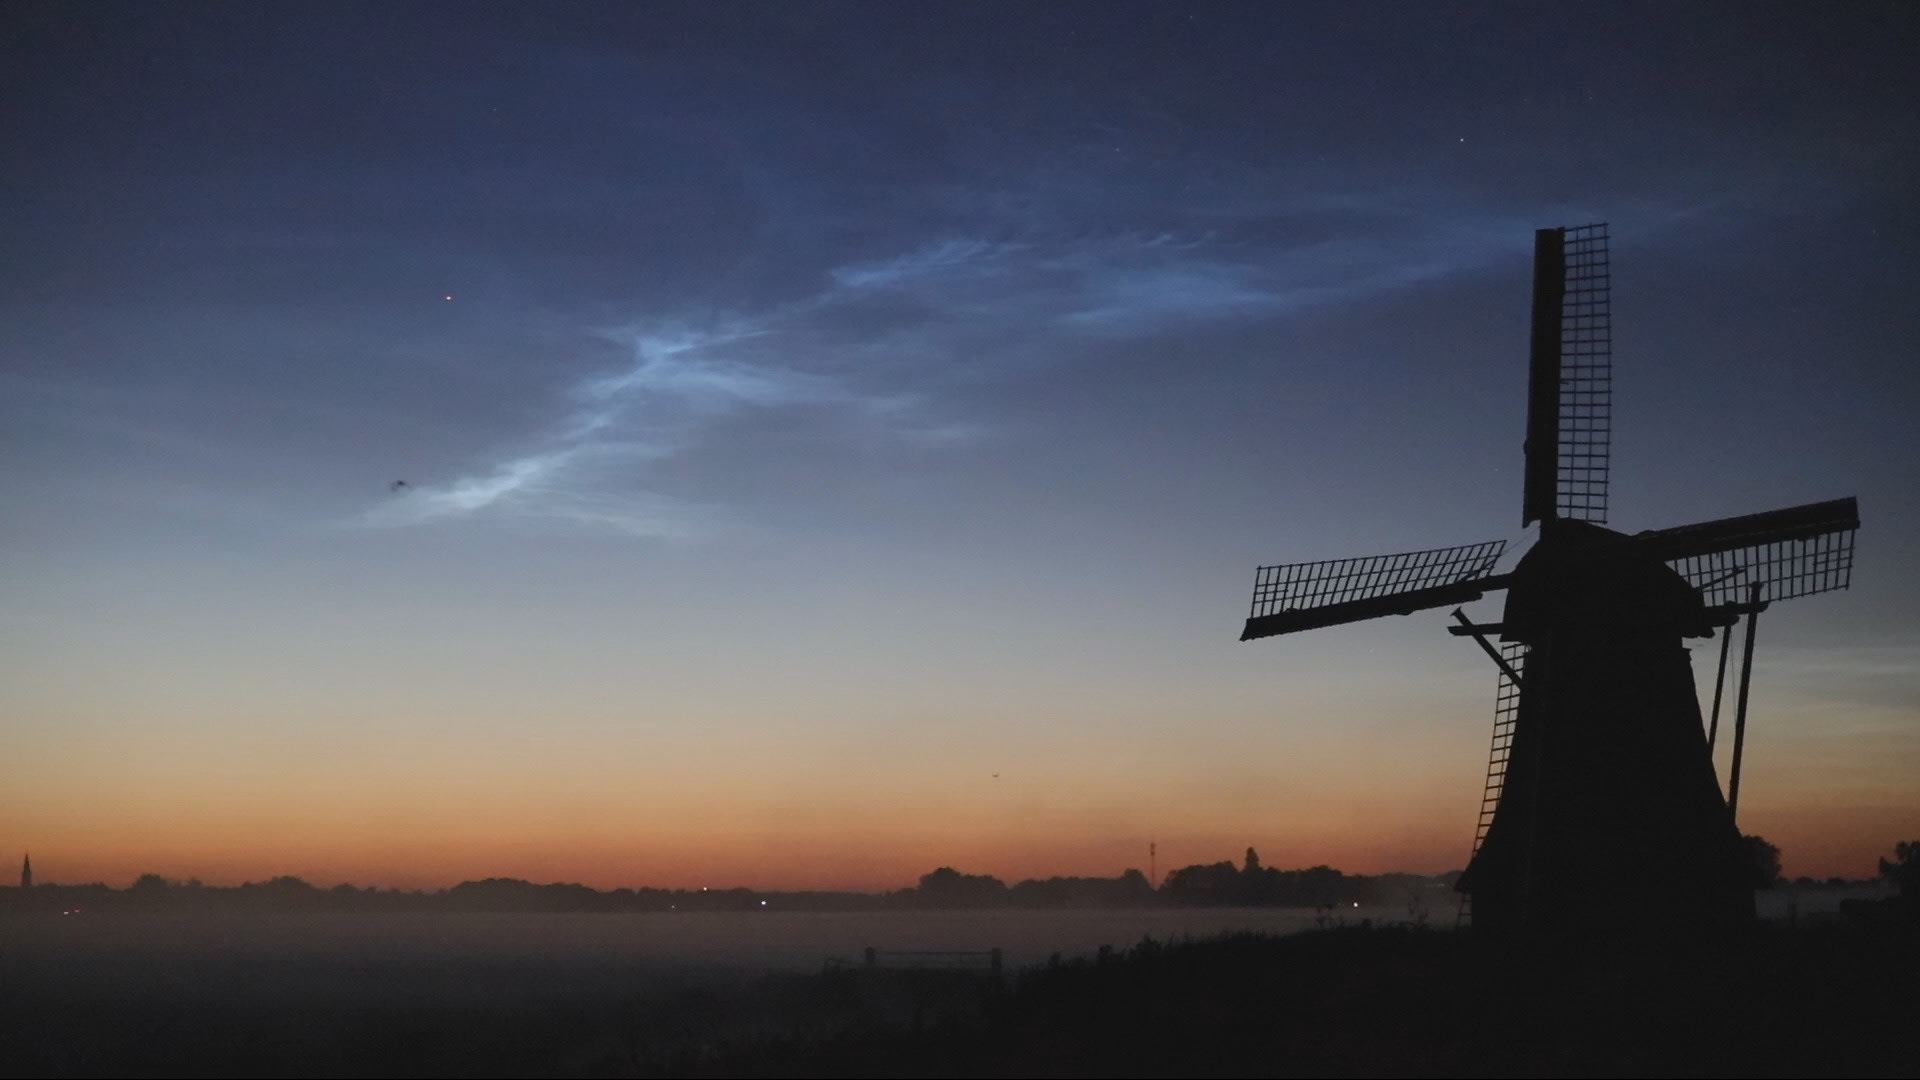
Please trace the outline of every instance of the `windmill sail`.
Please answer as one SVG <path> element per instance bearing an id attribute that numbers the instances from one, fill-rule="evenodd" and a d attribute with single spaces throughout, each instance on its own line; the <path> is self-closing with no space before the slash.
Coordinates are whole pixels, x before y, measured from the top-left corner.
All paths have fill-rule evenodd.
<path id="1" fill-rule="evenodd" d="M 1501 586 L 1501 579 L 1489 575 L 1506 547 L 1504 540 L 1387 555 L 1259 567 L 1248 620 L 1241 641 L 1471 601 Z"/>
<path id="2" fill-rule="evenodd" d="M 1605 223 L 1536 231 L 1533 313 L 1530 347 L 1528 409 L 1523 498 L 1523 526 L 1538 520 L 1571 519 L 1604 524 L 1607 514 L 1611 418 L 1611 351 L 1609 238 Z"/>
<path id="3" fill-rule="evenodd" d="M 1494 720 L 1482 801 L 1469 861 L 1479 853 L 1503 795 L 1507 770 L 1511 759 L 1515 726 L 1518 716 L 1521 688 L 1529 646 L 1516 640 L 1501 644 L 1500 653 L 1504 666 L 1499 670 Z M 1456 926 L 1471 926 L 1471 893 L 1464 895 Z"/>
<path id="4" fill-rule="evenodd" d="M 1781 600 L 1847 588 L 1850 584 L 1855 534 L 1860 524 L 1856 498 L 1846 498 L 1638 534 L 1634 540 L 1667 563 L 1699 591 L 1709 607 L 1744 600 L 1752 583 L 1763 583 L 1762 599 Z"/>

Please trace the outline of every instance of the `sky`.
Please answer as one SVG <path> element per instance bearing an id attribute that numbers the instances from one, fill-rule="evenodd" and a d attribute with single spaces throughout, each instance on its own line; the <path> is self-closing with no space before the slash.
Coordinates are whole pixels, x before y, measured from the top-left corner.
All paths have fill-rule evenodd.
<path id="1" fill-rule="evenodd" d="M 906 4 L 194 4 L 6 5 L 0 41 L 0 717 L 0 853 L 31 851 L 39 880 L 124 884 L 143 871 L 224 884 L 279 875 L 425 889 L 492 875 L 616 885 L 893 889 L 940 865 L 1016 878 L 1171 868 L 1259 851 L 1265 865 L 1438 873 L 1465 865 L 1485 770 L 1496 670 L 1438 611 L 1240 644 L 1256 565 L 1506 539 L 1517 556 L 1532 230 L 1606 220 L 1613 231 L 1615 412 L 1611 525 L 1628 532 L 1857 494 L 1862 516 L 1853 589 L 1780 604 L 1760 621 L 1739 824 L 1781 846 L 1786 873 L 1860 877 L 1920 828 L 1920 365 L 1919 11 L 1910 5 Z"/>

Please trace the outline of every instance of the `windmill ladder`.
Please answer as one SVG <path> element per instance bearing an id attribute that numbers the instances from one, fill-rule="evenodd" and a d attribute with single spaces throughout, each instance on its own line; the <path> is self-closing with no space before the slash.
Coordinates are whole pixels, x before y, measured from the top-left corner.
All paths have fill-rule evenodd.
<path id="1" fill-rule="evenodd" d="M 1482 847 L 1499 804 L 1512 747 L 1513 735 L 1520 697 L 1520 684 L 1502 670 L 1499 679 L 1486 780 L 1469 863 Z M 1509 641 L 1501 644 L 1501 654 L 1513 672 L 1522 675 L 1527 648 L 1522 642 Z M 1472 899 L 1470 893 L 1463 894 L 1457 917 L 1457 927 L 1465 928 L 1472 924 Z"/>

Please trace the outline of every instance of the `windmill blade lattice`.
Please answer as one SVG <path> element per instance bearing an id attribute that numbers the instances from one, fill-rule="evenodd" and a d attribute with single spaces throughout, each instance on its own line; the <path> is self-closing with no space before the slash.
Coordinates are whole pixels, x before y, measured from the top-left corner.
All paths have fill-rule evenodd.
<path id="1" fill-rule="evenodd" d="M 1609 236 L 1606 224 L 1536 231 L 1522 524 L 1549 519 L 1575 519 L 1603 525 L 1607 518 L 1611 422 L 1611 330 Z"/>
<path id="2" fill-rule="evenodd" d="M 1763 583 L 1761 598 L 1770 602 L 1849 588 L 1853 561 L 1854 541 L 1859 522 L 1856 499 L 1848 498 L 1643 533 L 1634 538 L 1693 584 L 1709 607 L 1745 600 L 1752 583 Z"/>
<path id="3" fill-rule="evenodd" d="M 1848 530 L 1703 554 L 1672 561 L 1670 565 L 1700 591 L 1704 602 L 1710 607 L 1743 601 L 1751 584 L 1762 583 L 1761 599 L 1769 602 L 1849 588 L 1853 558 L 1855 530 Z"/>
<path id="4" fill-rule="evenodd" d="M 1598 523 L 1607 521 L 1611 418 L 1611 333 L 1609 236 L 1605 223 L 1564 229 L 1564 285 L 1560 323 L 1561 353 L 1556 498 L 1559 517 Z"/>
<path id="5" fill-rule="evenodd" d="M 1248 622 L 1242 640 L 1425 609 L 1477 598 L 1488 588 L 1492 569 L 1505 550 L 1506 540 L 1386 555 L 1258 567 Z"/>

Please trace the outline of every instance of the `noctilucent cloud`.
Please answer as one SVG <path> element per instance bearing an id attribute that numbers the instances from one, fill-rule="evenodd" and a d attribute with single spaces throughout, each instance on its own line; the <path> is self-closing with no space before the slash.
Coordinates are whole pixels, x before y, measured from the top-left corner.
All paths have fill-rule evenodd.
<path id="1" fill-rule="evenodd" d="M 1256 565 L 1508 538 L 1517 544 L 1532 229 L 1612 222 L 1616 401 L 1612 525 L 1629 531 L 1858 494 L 1863 516 L 1853 590 L 1785 604 L 1761 623 L 1740 824 L 1780 845 L 1788 874 L 1865 876 L 1920 820 L 1920 502 L 1916 502 L 1920 241 L 1920 14 L 1904 6 L 895 4 L 458 5 L 13 5 L 0 38 L 0 433 L 1 721 L 0 850 L 30 849 L 43 880 L 125 882 L 137 874 L 438 887 L 485 875 L 658 886 L 898 887 L 940 864 L 1010 878 L 1144 869 L 1151 838 L 1163 869 L 1259 849 L 1267 864 L 1437 872 L 1464 865 L 1485 763 L 1495 670 L 1435 612 L 1244 645 L 1236 641 Z"/>

